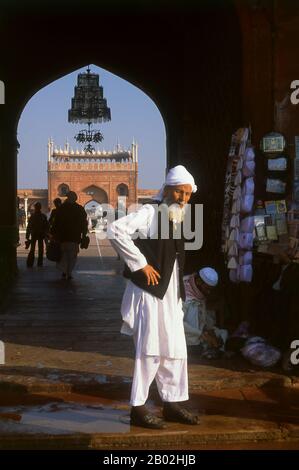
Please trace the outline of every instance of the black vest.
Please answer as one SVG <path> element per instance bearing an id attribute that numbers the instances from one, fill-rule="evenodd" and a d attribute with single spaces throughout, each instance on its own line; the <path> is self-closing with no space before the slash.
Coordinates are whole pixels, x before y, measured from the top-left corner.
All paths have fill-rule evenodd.
<path id="1" fill-rule="evenodd" d="M 158 285 L 147 285 L 147 280 L 145 274 L 140 270 L 133 272 L 131 272 L 127 265 L 125 265 L 124 274 L 125 277 L 130 279 L 134 284 L 156 297 L 163 299 L 168 287 L 176 258 L 178 259 L 179 269 L 179 277 L 180 297 L 185 301 L 185 292 L 183 280 L 183 273 L 185 257 L 184 248 L 184 239 L 173 239 L 173 225 L 170 221 L 169 239 L 163 239 L 159 236 L 156 238 L 137 238 L 134 243 L 145 257 L 148 264 L 158 271 L 161 277 L 159 281 Z"/>

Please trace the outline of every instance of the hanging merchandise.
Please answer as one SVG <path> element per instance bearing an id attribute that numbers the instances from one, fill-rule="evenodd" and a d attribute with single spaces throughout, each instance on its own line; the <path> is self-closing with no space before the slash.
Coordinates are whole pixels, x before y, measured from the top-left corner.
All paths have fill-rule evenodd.
<path id="1" fill-rule="evenodd" d="M 267 134 L 262 138 L 261 145 L 261 150 L 262 150 L 264 154 L 276 155 L 279 154 L 284 151 L 286 143 L 284 136 L 281 134 L 276 132 L 272 132 Z"/>
<path id="2" fill-rule="evenodd" d="M 294 170 L 293 190 L 294 201 L 296 206 L 299 208 L 299 136 L 295 136 L 295 151 Z"/>
<path id="3" fill-rule="evenodd" d="M 229 277 L 232 282 L 251 282 L 252 278 L 252 255 L 253 241 L 254 219 L 250 215 L 253 209 L 254 197 L 254 189 L 255 155 L 253 147 L 250 144 L 250 132 L 248 128 L 240 128 L 232 136 L 228 159 L 225 181 L 224 206 L 222 226 L 222 249 L 224 253 L 229 273 Z"/>
<path id="4" fill-rule="evenodd" d="M 279 158 L 272 159 L 268 159 L 267 164 L 267 170 L 270 171 L 279 171 L 279 172 L 288 170 L 287 169 L 287 158 L 285 157 L 277 157 Z"/>
<path id="5" fill-rule="evenodd" d="M 292 215 L 288 207 L 293 207 L 290 200 L 291 190 L 291 179 L 292 167 L 289 156 L 286 149 L 286 140 L 282 134 L 276 132 L 272 132 L 265 135 L 261 141 L 260 146 L 264 160 L 263 188 L 264 200 L 259 200 L 255 212 L 255 238 L 254 242 L 258 252 L 262 252 L 269 253 L 269 250 L 274 252 L 276 248 L 287 246 L 292 232 L 293 222 L 291 221 Z M 295 147 L 298 146 L 299 140 L 295 138 Z"/>
<path id="6" fill-rule="evenodd" d="M 275 193 L 280 195 L 284 195 L 286 191 L 286 182 L 283 181 L 279 179 L 267 178 L 266 183 L 266 192 L 269 193 Z"/>
<path id="7" fill-rule="evenodd" d="M 275 199 L 283 197 L 286 193 L 287 189 L 287 181 L 288 159 L 287 155 L 285 153 L 286 142 L 284 137 L 282 134 L 275 132 L 271 132 L 264 136 L 261 141 L 261 147 L 265 160 L 266 171 L 265 186 L 266 193 L 269 194 L 269 199 Z"/>

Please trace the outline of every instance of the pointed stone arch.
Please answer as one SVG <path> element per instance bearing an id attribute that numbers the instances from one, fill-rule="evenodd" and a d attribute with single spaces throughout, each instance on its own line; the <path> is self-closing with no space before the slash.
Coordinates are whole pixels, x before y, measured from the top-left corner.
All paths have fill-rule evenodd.
<path id="1" fill-rule="evenodd" d="M 71 190 L 70 189 L 69 185 L 65 183 L 61 183 L 58 187 L 57 189 L 57 193 L 59 197 L 66 197 L 67 193 Z"/>
<path id="2" fill-rule="evenodd" d="M 139 87 L 155 102 L 165 122 L 166 136 L 167 167 L 184 163 L 193 174 L 200 187 L 200 192 L 192 201 L 206 204 L 207 210 L 205 242 L 204 249 L 198 254 L 192 254 L 192 262 L 187 265 L 189 271 L 207 260 L 211 263 L 215 257 L 218 262 L 220 241 L 218 223 L 222 209 L 222 192 L 225 161 L 230 132 L 250 117 L 252 125 L 257 127 L 256 136 L 261 135 L 261 126 L 271 127 L 269 105 L 261 109 L 260 96 L 249 83 L 246 98 L 243 94 L 242 73 L 246 62 L 242 55 L 242 44 L 255 41 L 255 33 L 246 22 L 242 36 L 234 1 L 228 1 L 229 11 L 202 8 L 197 14 L 162 13 L 158 15 L 152 11 L 146 16 L 135 11 L 137 22 L 124 33 L 122 15 L 115 15 L 113 29 L 114 33 L 111 37 L 111 21 L 112 10 L 101 11 L 101 36 L 98 31 L 98 16 L 93 9 L 84 19 L 89 26 L 89 34 L 81 36 L 79 46 L 77 28 L 69 28 L 67 41 L 63 41 L 52 26 L 56 19 L 49 2 L 49 9 L 46 15 L 29 15 L 25 22 L 20 10 L 1 28 L 3 70 L 2 80 L 10 85 L 6 91 L 6 105 L 0 106 L 3 116 L 3 124 L 0 130 L 2 160 L 1 165 L 2 191 L 4 203 L 0 231 L 1 242 L 0 259 L 6 277 L 15 273 L 16 211 L 16 169 L 18 148 L 17 133 L 18 120 L 25 105 L 31 97 L 45 86 L 88 63 L 98 65 Z M 72 12 L 74 25 L 83 12 L 74 6 Z M 41 50 L 37 62 L 35 54 L 24 54 L 38 45 Z M 17 63 L 19 70 L 27 70 L 20 87 L 19 75 L 15 73 Z M 262 92 L 270 91 L 270 78 L 263 81 Z M 250 15 L 264 15 L 262 9 L 247 12 Z M 266 55 L 260 54 L 258 63 L 265 63 Z M 8 39 L 10 44 L 10 54 L 6 53 Z M 126 9 L 128 22 L 133 21 Z M 61 0 L 61 5 L 66 7 L 66 0 Z M 211 188 L 219 188 L 216 195 Z M 264 35 L 264 28 L 259 28 Z M 136 36 L 141 39 L 136 43 Z"/>
<path id="3" fill-rule="evenodd" d="M 86 195 L 90 196 L 92 200 L 100 204 L 108 203 L 108 195 L 106 191 L 100 187 L 95 185 L 91 185 L 82 190 Z"/>
<path id="4" fill-rule="evenodd" d="M 116 188 L 116 191 L 119 197 L 120 196 L 124 196 L 129 197 L 129 190 L 128 186 L 124 183 L 120 183 Z"/>

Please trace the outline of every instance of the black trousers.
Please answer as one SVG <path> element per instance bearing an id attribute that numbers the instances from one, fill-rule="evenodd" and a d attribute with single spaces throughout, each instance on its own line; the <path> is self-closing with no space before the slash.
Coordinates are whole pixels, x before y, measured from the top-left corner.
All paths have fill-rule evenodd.
<path id="1" fill-rule="evenodd" d="M 44 239 L 42 238 L 34 238 L 34 236 L 31 240 L 30 250 L 27 259 L 27 265 L 28 267 L 32 267 L 34 263 L 36 242 L 38 242 L 38 266 L 42 266 L 43 264 L 44 244 Z"/>

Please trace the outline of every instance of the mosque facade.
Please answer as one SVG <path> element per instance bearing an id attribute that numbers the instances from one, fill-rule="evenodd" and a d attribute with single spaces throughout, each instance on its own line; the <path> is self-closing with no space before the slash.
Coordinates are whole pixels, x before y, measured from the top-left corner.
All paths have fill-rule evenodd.
<path id="1" fill-rule="evenodd" d="M 31 211 L 35 202 L 41 202 L 43 212 L 48 212 L 54 207 L 53 200 L 58 197 L 63 200 L 69 190 L 75 191 L 78 197 L 78 203 L 85 207 L 86 211 L 92 213 L 104 204 L 108 204 L 115 209 L 120 200 L 128 207 L 133 204 L 148 202 L 158 190 L 138 189 L 138 144 L 134 141 L 129 149 L 125 150 L 118 144 L 114 150 L 109 151 L 101 150 L 95 150 L 91 153 L 81 150 L 71 148 L 68 142 L 62 148 L 55 145 L 53 139 L 48 140 L 48 189 L 18 189 L 19 206 L 24 209 L 26 213 Z"/>

